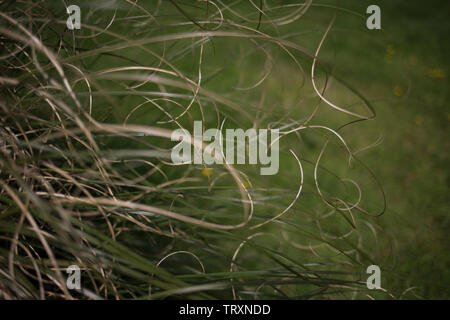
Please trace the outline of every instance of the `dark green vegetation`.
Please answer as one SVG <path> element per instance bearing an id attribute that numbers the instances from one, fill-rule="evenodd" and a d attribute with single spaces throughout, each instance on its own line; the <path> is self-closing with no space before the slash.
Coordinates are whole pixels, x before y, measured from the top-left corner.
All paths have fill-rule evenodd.
<path id="1" fill-rule="evenodd" d="M 0 1 L 1 84 L 0 115 L 0 295 L 4 298 L 91 298 L 125 299 L 172 298 L 361 299 L 448 298 L 450 278 L 448 200 L 448 124 L 450 117 L 447 105 L 448 69 L 448 9 L 433 1 L 398 4 L 388 1 L 377 1 L 382 11 L 382 30 L 367 30 L 365 23 L 368 1 L 239 1 L 172 1 L 80 1 L 82 30 L 69 31 L 66 27 L 67 15 L 61 1 Z M 207 128 L 280 128 L 280 170 L 276 176 L 259 176 L 259 166 L 173 166 L 170 162 L 170 131 L 182 127 L 192 131 L 193 120 L 203 120 Z M 82 291 L 68 291 L 65 286 L 65 267 L 75 264 L 82 268 Z M 381 266 L 383 290 L 368 290 L 365 285 L 367 265 Z M 311 75 L 314 64 L 314 72 L 315 92 Z M 335 106 L 321 100 L 318 93 Z"/>

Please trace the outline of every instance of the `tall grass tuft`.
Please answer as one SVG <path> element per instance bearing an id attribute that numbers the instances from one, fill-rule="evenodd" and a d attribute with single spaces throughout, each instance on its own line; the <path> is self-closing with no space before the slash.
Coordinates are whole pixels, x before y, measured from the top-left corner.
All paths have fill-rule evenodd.
<path id="1" fill-rule="evenodd" d="M 376 292 L 367 290 L 365 269 L 370 265 L 389 266 L 393 257 L 390 249 L 393 241 L 376 222 L 386 207 L 382 185 L 358 157 L 363 150 L 356 150 L 346 140 L 365 128 L 362 124 L 376 116 L 365 96 L 332 72 L 335 68 L 326 39 L 338 14 L 356 15 L 339 7 L 317 6 L 309 0 L 296 5 L 277 1 L 159 1 L 81 1 L 81 30 L 67 29 L 66 1 L 1 1 L 0 6 L 0 77 L 1 85 L 0 114 L 0 296 L 5 299 L 158 299 L 166 298 L 211 299 L 310 299 L 390 297 L 386 289 Z M 206 128 L 276 128 L 280 130 L 280 172 L 273 176 L 260 176 L 257 165 L 174 165 L 170 158 L 172 130 L 184 128 L 192 132 L 193 120 L 202 120 Z M 68 290 L 66 267 L 78 264 L 82 277 L 81 289 Z"/>

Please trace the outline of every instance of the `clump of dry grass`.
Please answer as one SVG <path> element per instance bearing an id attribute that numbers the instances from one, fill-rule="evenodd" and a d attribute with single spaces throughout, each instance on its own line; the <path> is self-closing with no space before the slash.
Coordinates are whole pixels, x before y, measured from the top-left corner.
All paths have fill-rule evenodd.
<path id="1" fill-rule="evenodd" d="M 362 205 L 362 189 L 356 181 L 331 172 L 320 162 L 330 145 L 342 162 L 367 169 L 360 163 L 341 133 L 344 127 L 375 117 L 367 101 L 356 108 L 339 105 L 325 96 L 329 85 L 329 67 L 320 58 L 320 51 L 335 18 L 325 29 L 314 51 L 286 38 L 282 27 L 299 22 L 311 7 L 312 0 L 296 6 L 237 1 L 230 5 L 219 0 L 194 2 L 189 5 L 174 1 L 150 4 L 136 1 L 108 2 L 101 8 L 82 6 L 82 30 L 68 31 L 65 25 L 65 8 L 59 3 L 6 1 L 1 3 L 0 28 L 2 50 L 0 76 L 2 84 L 0 147 L 0 228 L 1 232 L 0 293 L 6 299 L 87 298 L 91 299 L 162 298 L 169 296 L 192 298 L 268 298 L 353 297 L 366 293 L 360 268 L 374 261 L 365 246 L 377 244 L 377 225 L 364 216 L 382 214 L 385 206 L 375 213 Z M 210 168 L 199 166 L 175 166 L 170 163 L 170 132 L 178 127 L 190 129 L 196 118 L 218 128 L 225 121 L 236 127 L 281 128 L 283 170 L 278 177 L 259 177 L 253 168 L 227 165 Z M 73 263 L 82 267 L 82 290 L 67 290 L 65 268 Z M 336 111 L 344 115 L 346 124 L 334 129 L 322 119 L 323 109 Z M 290 87 L 283 88 L 284 76 L 280 69 L 289 68 Z M 320 142 L 321 148 L 308 150 L 305 138 Z M 298 90 L 313 97 L 299 103 L 295 95 Z M 279 100 L 278 91 L 295 98 L 285 104 Z M 231 67 L 229 55 L 238 60 Z M 320 183 L 324 174 L 328 182 Z"/>

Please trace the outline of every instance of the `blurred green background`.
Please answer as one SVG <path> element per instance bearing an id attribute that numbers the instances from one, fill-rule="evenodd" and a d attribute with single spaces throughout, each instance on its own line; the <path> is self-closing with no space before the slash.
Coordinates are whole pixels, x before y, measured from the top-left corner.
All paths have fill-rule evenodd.
<path id="1" fill-rule="evenodd" d="M 424 298 L 448 298 L 450 281 L 449 202 L 449 134 L 450 110 L 448 106 L 449 44 L 447 39 L 449 32 L 448 14 L 450 7 L 448 3 L 439 1 L 375 1 L 342 1 L 345 7 L 361 13 L 368 4 L 377 4 L 381 7 L 382 31 L 371 31 L 357 28 L 344 17 L 338 17 L 335 27 L 344 29 L 331 38 L 336 42 L 338 67 L 340 73 L 358 86 L 377 111 L 377 117 L 366 130 L 358 132 L 358 141 L 368 143 L 378 136 L 383 135 L 383 141 L 379 146 L 361 154 L 361 158 L 374 170 L 384 186 L 387 197 L 387 213 L 379 219 L 386 231 L 395 236 L 396 250 L 395 269 L 401 277 L 389 279 L 388 286 L 424 286 L 419 290 Z"/>

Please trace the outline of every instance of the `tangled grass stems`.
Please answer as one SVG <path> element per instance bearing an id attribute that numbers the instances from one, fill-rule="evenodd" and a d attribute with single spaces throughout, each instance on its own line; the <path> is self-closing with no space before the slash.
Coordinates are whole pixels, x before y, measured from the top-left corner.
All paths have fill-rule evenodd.
<path id="1" fill-rule="evenodd" d="M 115 7 L 93 8 L 85 5 L 81 30 L 68 31 L 65 25 L 65 7 L 58 2 L 4 1 L 0 4 L 2 109 L 0 139 L 0 218 L 1 222 L 0 295 L 6 299 L 84 298 L 89 299 L 152 299 L 172 297 L 197 298 L 353 298 L 367 295 L 361 276 L 362 267 L 376 259 L 368 253 L 379 242 L 376 223 L 358 213 L 370 215 L 373 209 L 363 209 L 363 187 L 354 179 L 343 177 L 319 163 L 328 145 L 346 161 L 375 177 L 357 158 L 336 125 L 315 121 L 320 109 L 331 108 L 341 113 L 343 123 L 355 126 L 354 118 L 368 120 L 375 116 L 369 103 L 354 88 L 348 87 L 349 92 L 360 98 L 369 116 L 330 101 L 325 95 L 330 90 L 329 78 L 340 81 L 318 55 L 336 16 L 336 12 L 316 48 L 312 50 L 286 38 L 286 26 L 297 24 L 314 5 L 310 0 L 290 11 L 292 5 L 270 6 L 267 1 L 255 2 L 236 1 L 230 4 L 217 0 L 183 4 L 177 1 L 151 3 L 123 1 Z M 168 161 L 171 132 L 177 128 L 191 128 L 193 120 L 201 118 L 205 124 L 223 129 L 225 122 L 241 127 L 282 128 L 282 160 L 287 171 L 278 177 L 261 178 L 250 166 L 236 167 L 228 163 L 212 168 L 192 165 L 176 166 Z M 64 269 L 74 263 L 83 269 L 82 291 L 70 291 L 66 288 Z M 289 91 L 295 98 L 298 90 L 313 98 L 281 108 L 277 90 Z M 283 88 L 277 83 L 288 65 L 291 88 Z M 335 178 L 319 188 L 320 174 Z M 286 182 L 284 174 L 291 180 L 295 173 L 298 188 Z M 321 141 L 322 147 L 311 146 L 303 140 Z M 205 149 L 203 142 L 192 139 L 191 144 Z M 279 185 L 284 192 L 272 201 Z M 305 70 L 311 67 L 310 86 Z"/>

